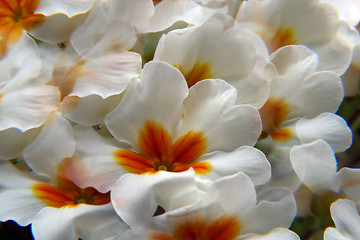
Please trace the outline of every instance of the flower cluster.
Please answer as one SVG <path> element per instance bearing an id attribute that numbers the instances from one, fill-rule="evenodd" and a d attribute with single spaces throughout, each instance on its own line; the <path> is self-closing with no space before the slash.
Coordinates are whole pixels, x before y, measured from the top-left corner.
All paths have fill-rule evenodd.
<path id="1" fill-rule="evenodd" d="M 336 155 L 348 149 L 352 143 L 352 132 L 345 120 L 336 113 L 345 96 L 359 95 L 359 79 L 360 37 L 356 26 L 360 20 L 360 14 L 349 14 L 360 9 L 359 1 L 300 0 L 81 0 L 0 0 L 0 221 L 14 220 L 21 226 L 31 225 L 32 234 L 36 240 L 103 240 L 270 240 L 274 239 L 299 240 L 296 229 L 289 230 L 295 218 L 313 216 L 315 202 L 335 202 L 325 206 L 336 225 L 327 228 L 323 236 L 324 240 L 344 239 L 353 240 L 360 239 L 360 217 L 356 205 L 360 203 L 360 173 L 357 168 L 338 168 Z"/>

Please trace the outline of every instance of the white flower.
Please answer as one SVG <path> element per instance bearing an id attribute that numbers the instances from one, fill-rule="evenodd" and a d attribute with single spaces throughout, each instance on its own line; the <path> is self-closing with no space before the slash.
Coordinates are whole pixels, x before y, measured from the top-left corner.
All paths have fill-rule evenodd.
<path id="1" fill-rule="evenodd" d="M 320 56 L 319 69 L 333 71 L 340 75 L 344 73 L 351 61 L 352 51 L 358 37 L 357 31 L 344 21 L 340 21 L 335 8 L 329 4 L 321 2 L 318 0 L 305 0 L 301 1 L 295 0 L 257 0 L 253 1 L 245 1 L 241 6 L 237 19 L 240 25 L 257 33 L 264 39 L 271 53 L 284 46 L 292 44 L 303 44 L 316 52 Z"/>
<path id="2" fill-rule="evenodd" d="M 245 233 L 266 233 L 277 227 L 289 227 L 296 212 L 295 201 L 291 193 L 284 189 L 278 189 L 270 190 L 257 199 L 254 184 L 247 175 L 240 173 L 219 179 L 214 182 L 204 182 L 194 179 L 194 171 L 189 171 L 181 173 L 174 173 L 160 172 L 161 177 L 152 185 L 143 182 L 148 180 L 143 176 L 139 177 L 132 174 L 123 175 L 115 185 L 111 193 L 112 202 L 118 214 L 133 230 L 120 236 L 120 239 L 129 239 L 136 237 L 141 239 L 166 239 L 209 239 L 234 240 L 241 236 L 248 237 Z M 162 207 L 166 213 L 154 216 L 153 215 L 158 205 Z M 138 188 L 129 188 L 129 183 L 136 184 Z"/>
<path id="3" fill-rule="evenodd" d="M 249 105 L 235 105 L 236 95 L 236 90 L 228 84 L 221 80 L 211 80 L 203 81 L 188 89 L 185 79 L 177 69 L 165 63 L 159 62 L 151 62 L 145 65 L 139 80 L 134 80 L 130 85 L 120 103 L 105 119 L 106 126 L 120 144 L 110 139 L 104 139 L 91 130 L 86 128 L 76 127 L 77 145 L 77 156 L 84 162 L 94 179 L 85 186 L 92 186 L 102 191 L 108 191 L 113 183 L 123 174 L 128 172 L 137 174 L 156 175 L 162 170 L 174 172 L 181 172 L 193 167 L 196 173 L 206 178 L 214 178 L 235 173 L 239 171 L 244 171 L 258 184 L 266 182 L 269 177 L 269 164 L 261 152 L 250 147 L 255 144 L 260 132 L 260 120 L 257 110 Z"/>
<path id="4" fill-rule="evenodd" d="M 172 31 L 165 35 L 161 38 L 155 52 L 154 60 L 159 60 L 167 62 L 180 70 L 183 73 L 189 88 L 201 80 L 210 79 L 222 79 L 235 87 L 238 90 L 237 103 L 242 103 L 251 104 L 257 107 L 261 107 L 267 99 L 269 88 L 269 83 L 266 79 L 268 74 L 267 64 L 269 60 L 269 56 L 263 43 L 259 37 L 247 31 L 235 28 L 231 28 L 226 30 L 220 24 L 208 23 L 200 26 Z"/>

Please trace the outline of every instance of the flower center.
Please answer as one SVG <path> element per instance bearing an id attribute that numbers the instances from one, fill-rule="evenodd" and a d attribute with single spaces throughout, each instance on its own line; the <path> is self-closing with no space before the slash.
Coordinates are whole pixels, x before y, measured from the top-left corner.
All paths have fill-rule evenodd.
<path id="1" fill-rule="evenodd" d="M 267 43 L 269 50 L 270 54 L 271 53 L 284 46 L 289 45 L 295 44 L 298 42 L 296 41 L 294 31 L 290 28 L 285 28 L 282 27 L 278 28 L 275 34 Z"/>
<path id="2" fill-rule="evenodd" d="M 282 141 L 287 141 L 291 137 L 292 133 L 291 129 L 279 129 L 279 126 L 285 121 L 288 116 L 290 112 L 289 106 L 287 104 L 284 99 L 279 99 L 271 97 L 267 101 L 264 105 L 259 111 L 261 117 L 263 129 L 261 134 L 260 139 L 264 139 L 270 135 L 273 137 L 273 140 Z"/>
<path id="3" fill-rule="evenodd" d="M 78 187 L 75 183 L 63 176 L 78 174 L 80 172 L 73 172 L 73 159 L 69 158 L 65 158 L 63 162 L 59 164 L 57 171 L 57 184 L 56 186 L 45 183 L 37 183 L 32 186 L 32 191 L 35 196 L 41 201 L 48 206 L 57 208 L 66 207 L 70 207 L 75 206 L 79 204 L 100 205 L 106 204 L 110 202 L 110 192 L 106 193 L 100 193 L 95 189 L 91 187 L 83 188 Z"/>
<path id="4" fill-rule="evenodd" d="M 187 84 L 189 88 L 194 85 L 198 82 L 202 80 L 209 79 L 214 77 L 214 75 L 211 71 L 211 67 L 209 63 L 197 61 L 190 70 L 187 70 L 183 69 L 182 65 L 180 64 L 173 66 L 180 70 L 184 76 L 187 82 Z"/>
<path id="5" fill-rule="evenodd" d="M 144 128 L 139 131 L 138 143 L 139 147 L 139 153 L 133 151 L 122 149 L 117 150 L 114 154 L 115 161 L 129 172 L 137 174 L 152 173 L 159 171 L 163 171 L 180 172 L 185 171 L 191 167 L 199 174 L 203 174 L 208 173 L 211 167 L 210 163 L 204 162 L 195 162 L 205 151 L 208 145 L 206 137 L 200 132 L 190 131 L 178 139 L 173 143 L 170 134 L 163 126 L 152 121 L 145 121 Z"/>
<path id="6" fill-rule="evenodd" d="M 0 35 L 6 43 L 11 44 L 16 43 L 19 39 L 23 33 L 24 29 L 28 31 L 36 27 L 43 22 L 43 14 L 35 14 L 34 12 L 37 8 L 39 4 L 39 0 L 16 0 L 18 1 L 10 0 L 0 0 Z"/>
<path id="7" fill-rule="evenodd" d="M 149 240 L 184 240 L 182 239 L 190 240 L 233 240 L 237 238 L 240 234 L 242 230 L 242 226 L 241 222 L 237 217 L 225 214 L 219 218 L 208 224 L 206 220 L 203 216 L 192 217 L 184 217 L 180 223 L 176 225 L 172 236 L 165 233 L 159 232 L 154 232 L 150 235 Z"/>

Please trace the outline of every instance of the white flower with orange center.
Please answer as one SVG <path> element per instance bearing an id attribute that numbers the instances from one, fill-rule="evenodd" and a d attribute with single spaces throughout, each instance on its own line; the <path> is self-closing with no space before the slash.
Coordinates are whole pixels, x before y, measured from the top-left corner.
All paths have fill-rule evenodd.
<path id="1" fill-rule="evenodd" d="M 20 0 L 16 1 L 10 0 L 0 0 L 0 56 L 5 54 L 8 44 L 15 44 L 23 36 L 28 32 L 30 32 L 38 38 L 43 39 L 42 36 L 44 36 L 46 40 L 51 38 L 54 42 L 58 42 L 67 40 L 65 36 L 69 36 L 70 33 L 82 20 L 73 16 L 86 13 L 89 9 L 90 10 L 94 0 L 84 1 L 58 1 L 36 0 Z M 36 31 L 45 32 L 49 35 L 57 35 L 55 36 L 46 36 L 46 34 L 40 34 Z M 65 24 L 68 26 L 64 27 L 60 24 Z M 55 17 L 48 17 L 55 14 Z M 56 32 L 54 31 L 54 27 L 56 27 Z M 66 15 L 68 17 L 62 17 Z M 72 19 L 69 17 L 75 17 Z"/>
<path id="2" fill-rule="evenodd" d="M 193 240 L 201 239 L 206 240 L 214 239 L 223 240 L 233 240 L 242 237 L 249 237 L 248 233 L 264 234 L 278 227 L 289 227 L 296 213 L 296 206 L 294 198 L 290 192 L 284 189 L 271 189 L 263 195 L 256 196 L 254 184 L 248 176 L 243 173 L 221 178 L 214 182 L 202 181 L 194 178 L 194 172 L 190 170 L 182 173 L 176 173 L 160 172 L 161 177 L 153 184 L 146 184 L 146 176 L 139 177 L 133 174 L 127 174 L 118 180 L 111 192 L 111 197 L 115 210 L 124 221 L 129 224 L 132 230 L 120 236 L 120 239 L 148 239 L 155 240 L 159 239 L 174 240 L 182 239 Z M 129 188 L 130 182 L 137 185 L 137 188 Z M 161 207 L 162 212 L 154 210 Z"/>
<path id="3" fill-rule="evenodd" d="M 333 71 L 340 75 L 344 73 L 351 61 L 352 51 L 357 38 L 357 31 L 344 21 L 340 20 L 336 10 L 332 5 L 316 0 L 306 0 L 302 1 L 292 0 L 256 0 L 243 2 L 238 13 L 237 20 L 241 27 L 244 27 L 260 35 L 266 43 L 270 53 L 286 45 L 299 44 L 305 45 L 316 52 L 320 56 L 319 69 Z"/>
<path id="4" fill-rule="evenodd" d="M 32 224 L 32 233 L 36 239 L 71 239 L 86 238 L 95 233 L 94 229 L 101 225 L 108 226 L 115 223 L 119 229 L 119 232 L 127 228 L 125 224 L 120 222 L 113 209 L 110 203 L 110 193 L 100 193 L 91 187 L 83 189 L 78 187 L 69 179 L 63 178 L 64 171 L 71 171 L 74 175 L 74 169 L 71 169 L 71 159 L 66 159 L 57 168 L 57 177 L 56 182 L 52 182 L 33 173 L 21 172 L 8 163 L 3 162 L 0 169 L 1 173 L 0 182 L 1 180 L 2 190 L 0 194 L 0 202 L 2 207 L 0 211 L 0 217 L 1 221 L 13 220 L 22 226 Z M 113 235 L 103 235 L 108 237 Z"/>
<path id="5" fill-rule="evenodd" d="M 237 88 L 238 94 L 236 102 L 241 103 L 251 104 L 257 107 L 261 107 L 267 99 L 269 91 L 268 72 L 267 64 L 270 60 L 264 44 L 260 38 L 254 34 L 237 28 L 232 28 L 225 30 L 221 24 L 209 23 L 200 26 L 172 31 L 165 35 L 161 38 L 155 52 L 154 60 L 159 60 L 167 62 L 180 70 L 183 74 L 187 82 L 189 88 L 198 82 L 207 79 L 222 79 Z"/>
<path id="6" fill-rule="evenodd" d="M 0 202 L 2 206 L 0 213 L 1 222 L 12 219 L 22 226 L 32 223 L 32 231 L 36 239 L 67 239 L 88 238 L 100 226 L 114 225 L 122 229 L 127 228 L 117 217 L 110 203 L 110 193 L 101 193 L 92 187 L 82 188 L 74 184 L 74 179 L 85 182 L 87 177 L 82 168 L 72 156 L 75 149 L 75 143 L 72 128 L 69 122 L 58 113 L 53 113 L 41 130 L 35 141 L 24 149 L 23 157 L 33 171 L 29 173 L 25 171 L 20 172 L 8 163 L 3 162 L 0 168 L 1 173 L 0 180 L 2 188 L 0 195 Z"/>
<path id="7" fill-rule="evenodd" d="M 271 80 L 271 84 L 270 95 L 263 107 L 259 110 L 262 120 L 262 132 L 261 139 L 271 136 L 274 142 L 295 145 L 291 142 L 298 137 L 301 142 L 310 142 L 319 138 L 323 138 L 338 145 L 337 151 L 344 151 L 351 145 L 351 133 L 344 120 L 332 113 L 336 112 L 343 98 L 343 91 L 340 78 L 334 73 L 327 71 L 320 71 L 317 69 L 318 59 L 316 54 L 304 46 L 287 46 L 280 49 L 271 55 L 271 61 L 275 66 L 279 74 Z"/>
<path id="8" fill-rule="evenodd" d="M 166 63 L 160 62 L 151 62 L 145 65 L 139 80 L 133 80 L 116 109 L 106 116 L 105 123 L 108 129 L 119 143 L 99 136 L 94 130 L 82 127 L 75 127 L 75 132 L 78 144 L 75 155 L 83 162 L 92 177 L 92 181 L 83 186 L 92 186 L 101 191 L 108 191 L 113 183 L 124 173 L 133 173 L 141 175 L 157 175 L 160 171 L 181 172 L 193 168 L 198 175 L 207 178 L 216 178 L 242 171 L 250 175 L 257 185 L 266 182 L 269 177 L 269 164 L 261 152 L 251 147 L 255 144 L 261 130 L 259 115 L 256 109 L 249 105 L 235 105 L 236 95 L 236 90 L 230 85 L 221 80 L 211 80 L 203 81 L 195 85 L 189 90 L 185 80 L 180 71 Z"/>

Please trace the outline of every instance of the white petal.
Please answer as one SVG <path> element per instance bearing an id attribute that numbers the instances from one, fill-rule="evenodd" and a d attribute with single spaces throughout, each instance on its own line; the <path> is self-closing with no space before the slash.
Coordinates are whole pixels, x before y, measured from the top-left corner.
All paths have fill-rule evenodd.
<path id="1" fill-rule="evenodd" d="M 288 228 L 291 224 L 293 220 L 296 215 L 296 204 L 295 199 L 292 193 L 288 190 L 284 188 L 274 188 L 267 191 L 263 193 L 258 196 L 258 204 L 254 210 L 248 216 L 244 217 L 245 230 L 243 231 L 250 232 L 265 233 L 272 230 L 276 227 L 281 227 Z"/>
<path id="2" fill-rule="evenodd" d="M 328 229 L 327 227 L 324 233 L 324 240 L 352 240 L 354 239 L 345 236 L 340 233 L 337 229 L 332 227 L 328 227 Z"/>
<path id="3" fill-rule="evenodd" d="M 358 204 L 360 203 L 360 169 L 356 168 L 351 168 L 343 167 L 338 173 L 341 183 L 342 191 L 344 191 L 351 200 Z"/>
<path id="4" fill-rule="evenodd" d="M 0 159 L 5 160 L 13 159 L 16 158 L 21 157 L 21 156 L 23 149 L 33 141 L 34 141 L 40 129 L 39 128 L 33 129 L 23 132 L 16 128 L 10 128 L 0 132 Z"/>
<path id="5" fill-rule="evenodd" d="M 127 174 L 122 176 L 115 184 L 111 192 L 111 199 L 114 207 L 119 216 L 128 224 L 133 228 L 149 227 L 153 224 L 152 219 L 155 212 L 160 202 L 162 203 L 177 192 L 180 192 L 185 190 L 194 185 L 194 171 L 192 170 L 180 173 L 174 173 L 161 171 L 153 175 L 149 175 L 147 174 L 143 175 Z M 135 189 L 134 186 L 138 186 Z"/>
<path id="6" fill-rule="evenodd" d="M 178 136 L 182 136 L 187 132 L 191 130 L 198 131 L 202 131 L 208 140 L 209 145 L 206 152 L 211 152 L 216 150 L 225 151 L 231 151 L 242 145 L 254 145 L 258 139 L 261 132 L 261 122 L 259 113 L 255 108 L 249 105 L 234 105 L 236 97 L 236 89 L 222 80 L 206 80 L 201 81 L 190 88 L 189 96 L 184 100 L 184 111 L 182 120 L 179 129 Z"/>
<path id="7" fill-rule="evenodd" d="M 330 210 L 332 219 L 335 222 L 336 228 L 339 232 L 345 235 L 349 236 L 353 239 L 359 239 L 360 237 L 360 230 L 358 227 L 360 223 L 360 217 L 358 212 L 355 203 L 349 200 L 345 199 L 340 199 L 331 204 Z"/>
<path id="8" fill-rule="evenodd" d="M 53 208 L 49 207 L 43 209 L 37 216 L 32 225 L 32 231 L 36 239 L 43 240 L 49 239 L 60 240 L 67 239 L 90 238 L 93 229 L 99 226 L 97 225 L 111 223 L 117 220 L 119 221 L 118 228 L 119 226 L 119 231 L 123 231 L 127 228 L 120 221 L 114 212 L 111 204 L 96 206 L 81 204 L 74 207 Z M 104 238 L 113 236 L 114 233 L 109 231 L 104 237 Z"/>
<path id="9" fill-rule="evenodd" d="M 38 183 L 33 179 L 31 179 L 31 175 L 28 173 L 21 172 L 13 167 L 10 163 L 4 162 L 0 162 L 0 184 L 1 188 L 0 195 L 0 203 L 2 207 L 0 209 L 0 221 L 6 221 L 12 219 L 16 221 L 19 224 L 23 226 L 30 224 L 33 220 L 35 216 L 39 211 L 46 206 L 36 198 L 32 192 L 31 187 L 32 185 Z"/>
<path id="10" fill-rule="evenodd" d="M 63 159 L 68 158 L 72 156 L 75 150 L 75 143 L 73 131 L 70 123 L 57 112 L 53 112 L 41 130 L 40 133 L 35 141 L 24 149 L 23 155 L 25 159 L 29 164 L 37 173 L 44 174 L 52 178 L 55 183 L 57 166 Z"/>
<path id="11" fill-rule="evenodd" d="M 29 31 L 29 34 L 34 37 L 43 41 L 48 42 L 52 44 L 69 41 L 70 36 L 73 31 L 83 23 L 86 17 L 86 14 L 77 15 L 71 18 L 61 13 L 60 14 L 56 14 L 43 18 L 44 19 L 43 23 L 39 26 Z M 55 2 L 61 2 L 60 0 Z M 44 1 L 39 1 L 42 2 Z"/>
<path id="12" fill-rule="evenodd" d="M 321 138 L 331 145 L 335 153 L 336 152 L 342 152 L 349 148 L 352 142 L 352 133 L 345 120 L 339 116 L 331 113 L 323 113 L 312 119 L 302 118 L 296 123 L 296 129 L 297 135 L 302 143 L 308 143 L 314 141 L 319 138 Z"/>
<path id="13" fill-rule="evenodd" d="M 95 94 L 100 96 L 105 99 L 110 96 L 122 93 L 127 87 L 131 79 L 136 78 L 140 75 L 141 65 L 141 57 L 139 54 L 131 52 L 122 52 L 118 53 L 114 52 L 91 60 L 86 60 L 82 74 L 77 79 L 71 94 L 79 97 L 83 97 Z"/>
<path id="14" fill-rule="evenodd" d="M 79 14 L 84 13 L 90 10 L 93 4 L 94 0 L 68 0 L 54 1 L 56 2 L 49 0 L 42 0 L 36 10 L 36 13 L 41 13 L 45 15 L 52 15 L 56 13 L 62 13 L 68 16 L 68 17 L 72 17 Z"/>
<path id="15" fill-rule="evenodd" d="M 306 185 L 315 192 L 328 189 L 333 191 L 338 192 L 340 188 L 340 182 L 336 173 L 337 171 L 337 164 L 334 153 L 330 146 L 326 142 L 322 140 L 316 140 L 316 141 L 306 144 L 295 146 L 291 149 L 290 154 L 290 160 L 296 173 L 301 180 Z"/>
<path id="16" fill-rule="evenodd" d="M 210 189 L 209 194 L 213 199 L 220 201 L 225 211 L 234 214 L 238 215 L 241 217 L 246 216 L 249 212 L 253 211 L 256 205 L 256 193 L 254 184 L 251 180 L 246 174 L 240 172 L 236 174 L 231 176 L 221 178 L 214 182 Z"/>
<path id="17" fill-rule="evenodd" d="M 0 95 L 2 95 L 0 102 L 0 130 L 2 130 L 13 127 L 18 128 L 23 131 L 38 127 L 44 123 L 49 113 L 56 109 L 59 98 L 59 93 L 57 89 L 51 86 L 42 85 L 37 79 L 32 79 L 23 84 L 15 81 L 12 81 L 0 89 Z"/>
<path id="18" fill-rule="evenodd" d="M 351 62 L 352 54 L 353 47 L 355 46 L 356 39 L 358 39 L 358 32 L 348 24 L 344 22 L 341 22 L 339 30 L 335 38 L 328 42 L 320 44 L 309 44 L 308 46 L 316 52 L 319 56 L 320 61 L 319 64 L 319 70 L 332 71 L 339 75 L 343 74 L 349 66 Z M 333 60 L 336 59 L 336 61 Z"/>
<path id="19" fill-rule="evenodd" d="M 293 232 L 290 230 L 283 228 L 275 228 L 275 229 L 268 233 L 263 235 L 260 235 L 252 234 L 249 236 L 242 237 L 237 240 L 300 240 L 299 236 L 294 232 Z"/>
<path id="20" fill-rule="evenodd" d="M 112 184 L 122 175 L 127 172 L 117 164 L 114 159 L 114 152 L 120 148 L 109 140 L 97 134 L 92 128 L 79 126 L 74 127 L 76 141 L 77 143 L 75 156 L 83 167 L 83 170 L 89 175 L 85 178 L 72 178 L 76 184 L 83 188 L 85 188 L 90 186 L 95 188 L 99 191 L 104 193 L 110 191 Z"/>
<path id="21" fill-rule="evenodd" d="M 103 123 L 106 115 L 110 112 L 117 106 L 121 99 L 122 95 L 114 95 L 109 97 L 105 99 L 97 95 L 88 95 L 90 96 L 80 98 L 74 97 L 65 97 L 61 104 L 61 111 L 63 115 L 70 120 L 83 125 L 88 126 L 92 126 Z"/>
<path id="22" fill-rule="evenodd" d="M 270 164 L 267 160 L 264 154 L 260 151 L 254 148 L 246 146 L 244 146 L 237 149 L 232 152 L 215 152 L 212 154 L 204 156 L 198 160 L 210 163 L 212 167 L 211 170 L 212 171 L 207 178 L 218 178 L 222 176 L 226 176 L 234 174 L 238 172 L 242 172 L 248 175 L 255 184 L 256 185 L 264 184 L 266 182 L 270 179 Z"/>
<path id="23" fill-rule="evenodd" d="M 150 120 L 159 123 L 173 135 L 175 128 L 181 118 L 182 112 L 182 102 L 188 93 L 188 89 L 185 80 L 180 72 L 176 69 L 168 64 L 160 62 L 149 62 L 144 66 L 140 80 L 132 82 L 126 92 L 118 107 L 105 117 L 105 123 L 112 134 L 120 141 L 125 141 L 133 144 L 137 143 L 139 130 L 143 128 L 145 121 Z"/>

